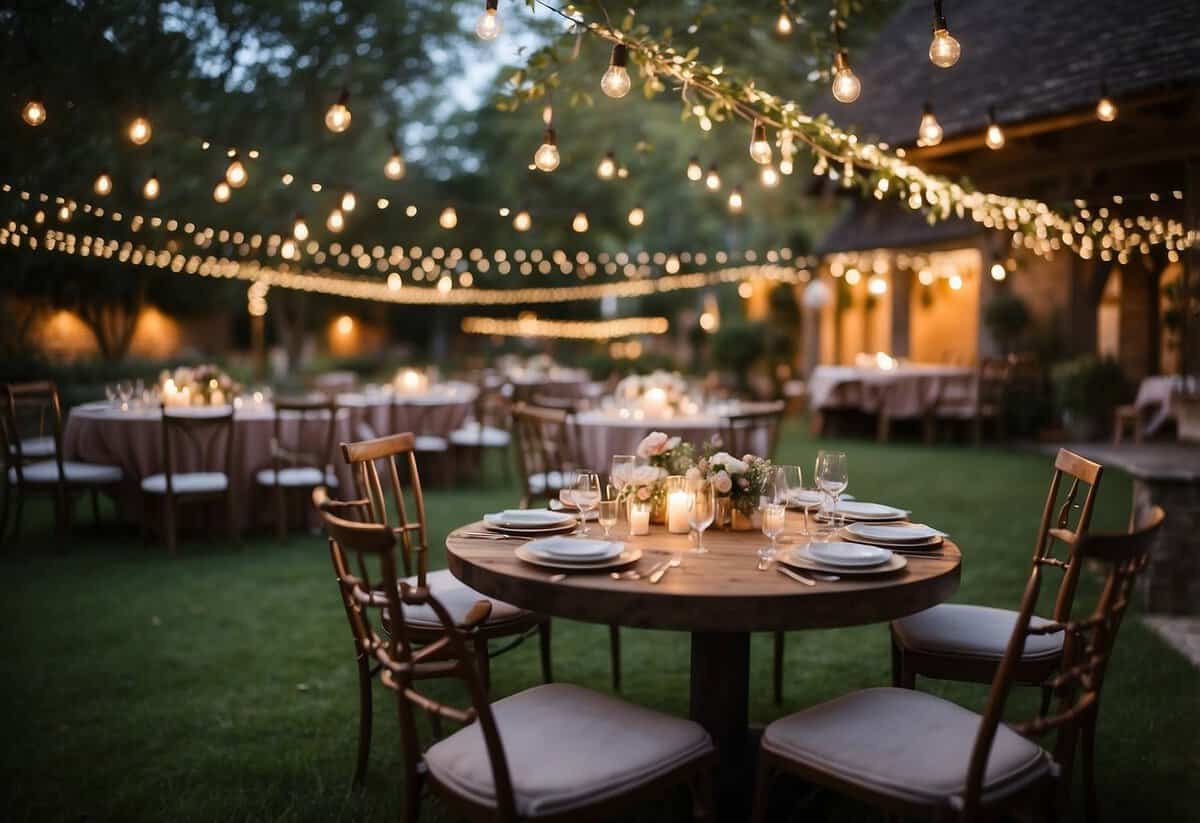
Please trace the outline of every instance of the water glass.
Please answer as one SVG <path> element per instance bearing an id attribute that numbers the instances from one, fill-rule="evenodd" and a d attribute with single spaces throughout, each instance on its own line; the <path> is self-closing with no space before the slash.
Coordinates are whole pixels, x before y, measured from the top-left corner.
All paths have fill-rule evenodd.
<path id="1" fill-rule="evenodd" d="M 839 521 L 838 508 L 841 494 L 848 488 L 848 467 L 846 454 L 841 451 L 829 451 L 823 450 L 818 453 L 814 474 L 817 487 L 832 498 L 833 504 L 829 519 L 833 525 L 837 526 Z"/>
<path id="2" fill-rule="evenodd" d="M 703 545 L 703 534 L 706 529 L 711 526 L 715 519 L 717 498 L 712 483 L 702 479 L 692 479 L 687 481 L 686 490 L 689 496 L 688 523 L 691 529 L 696 532 L 696 545 L 693 550 L 696 553 L 707 553 L 707 549 Z"/>
<path id="3" fill-rule="evenodd" d="M 589 514 L 596 509 L 601 501 L 601 489 L 598 474 L 587 471 L 582 471 L 577 474 L 572 490 L 571 498 L 580 511 L 582 528 L 580 533 L 586 536 L 589 532 L 587 523 Z"/>
<path id="4" fill-rule="evenodd" d="M 777 539 L 784 531 L 786 519 L 786 505 L 770 503 L 763 506 L 761 513 L 763 534 L 770 539 L 770 546 L 759 550 L 759 557 L 767 562 L 774 559 L 777 553 Z"/>
<path id="5" fill-rule="evenodd" d="M 609 538 L 612 527 L 616 525 L 618 521 L 619 502 L 614 499 L 600 501 L 598 505 L 598 522 L 604 530 L 604 534 L 605 540 Z"/>

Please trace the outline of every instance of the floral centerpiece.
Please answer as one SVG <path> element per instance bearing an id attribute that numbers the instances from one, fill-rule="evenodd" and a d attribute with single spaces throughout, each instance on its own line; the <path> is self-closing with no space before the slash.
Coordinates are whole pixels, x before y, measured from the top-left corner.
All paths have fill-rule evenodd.
<path id="1" fill-rule="evenodd" d="M 212 363 L 191 367 L 178 367 L 173 371 L 165 370 L 160 374 L 159 387 L 163 404 L 167 406 L 218 406 L 232 403 L 235 396 L 240 390 L 240 386 L 225 372 Z"/>
<path id="2" fill-rule="evenodd" d="M 731 526 L 736 529 L 752 529 L 760 504 L 760 498 L 768 492 L 768 486 L 773 476 L 773 466 L 770 460 L 749 453 L 738 459 L 724 451 L 712 451 L 699 459 L 687 474 L 691 478 L 709 480 L 717 496 L 728 502 L 723 506 L 728 510 Z"/>
<path id="3" fill-rule="evenodd" d="M 631 407 L 649 416 L 671 417 L 678 413 L 691 414 L 698 410 L 698 406 L 688 395 L 688 383 L 680 374 L 657 370 L 648 375 L 631 375 L 624 378 L 617 384 L 615 391 L 615 401 L 623 408 Z"/>

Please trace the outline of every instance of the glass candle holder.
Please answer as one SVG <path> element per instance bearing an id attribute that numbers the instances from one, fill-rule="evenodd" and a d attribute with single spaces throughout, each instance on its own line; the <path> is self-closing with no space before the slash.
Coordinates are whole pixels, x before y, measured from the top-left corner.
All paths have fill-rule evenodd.
<path id="1" fill-rule="evenodd" d="M 631 500 L 629 504 L 629 523 L 631 536 L 641 536 L 648 535 L 652 508 L 651 502 L 647 501 Z"/>
<path id="2" fill-rule="evenodd" d="M 666 509 L 668 532 L 674 534 L 687 534 L 690 530 L 688 518 L 692 500 L 692 494 L 687 490 L 684 476 L 674 475 L 666 478 Z"/>

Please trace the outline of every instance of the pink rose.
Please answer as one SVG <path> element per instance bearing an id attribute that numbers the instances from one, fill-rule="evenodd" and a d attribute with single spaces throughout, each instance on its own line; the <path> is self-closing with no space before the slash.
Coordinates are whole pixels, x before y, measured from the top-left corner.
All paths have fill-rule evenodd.
<path id="1" fill-rule="evenodd" d="M 665 433 L 661 432 L 652 432 L 643 439 L 639 444 L 636 451 L 637 455 L 644 459 L 659 455 L 666 450 L 669 439 Z"/>
<path id="2" fill-rule="evenodd" d="M 742 456 L 742 461 L 748 464 L 751 464 L 757 461 L 759 458 L 754 455 L 750 454 L 746 454 Z"/>
<path id="3" fill-rule="evenodd" d="M 685 476 L 686 481 L 690 484 L 699 482 L 703 476 L 699 468 L 694 466 L 687 469 Z"/>
<path id="4" fill-rule="evenodd" d="M 722 470 L 717 473 L 712 480 L 713 488 L 720 494 L 728 494 L 732 488 L 732 479 L 726 471 Z"/>
<path id="5" fill-rule="evenodd" d="M 648 501 L 652 495 L 652 489 L 648 486 L 642 486 L 637 491 L 637 496 L 640 501 Z"/>

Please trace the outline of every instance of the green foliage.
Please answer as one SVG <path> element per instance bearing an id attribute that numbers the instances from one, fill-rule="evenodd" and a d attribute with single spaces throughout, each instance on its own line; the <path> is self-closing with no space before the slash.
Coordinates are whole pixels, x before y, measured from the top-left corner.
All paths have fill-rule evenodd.
<path id="1" fill-rule="evenodd" d="M 984 308 L 983 321 L 990 334 L 1006 353 L 1012 352 L 1016 344 L 1029 326 L 1031 317 L 1028 307 L 1024 300 L 1010 290 L 1004 290 L 993 296 Z"/>
<path id="2" fill-rule="evenodd" d="M 1111 358 L 1099 358 L 1089 355 L 1055 365 L 1050 372 L 1058 409 L 1069 426 L 1083 425 L 1082 433 L 1093 434 L 1095 429 L 1111 421 L 1114 408 L 1129 398 L 1129 385 L 1118 362 Z"/>
<path id="3" fill-rule="evenodd" d="M 712 336 L 712 359 L 714 366 L 734 374 L 743 386 L 752 368 L 764 354 L 766 349 L 765 331 L 762 324 L 740 320 L 725 322 Z"/>

